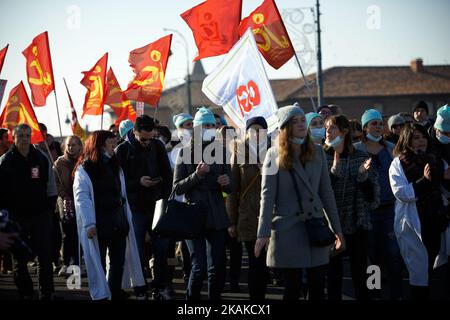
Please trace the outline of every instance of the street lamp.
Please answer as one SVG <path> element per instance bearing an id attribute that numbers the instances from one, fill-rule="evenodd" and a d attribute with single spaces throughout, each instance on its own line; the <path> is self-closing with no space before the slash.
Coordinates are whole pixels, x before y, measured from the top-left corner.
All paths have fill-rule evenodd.
<path id="1" fill-rule="evenodd" d="M 188 44 L 186 38 L 177 30 L 169 28 L 163 28 L 163 30 L 169 32 L 173 32 L 175 33 L 183 39 L 186 51 L 186 57 L 187 77 L 187 81 L 186 79 L 187 84 L 188 104 L 188 113 L 192 115 L 191 91 L 191 83 L 189 65 L 190 64 L 189 57 Z"/>

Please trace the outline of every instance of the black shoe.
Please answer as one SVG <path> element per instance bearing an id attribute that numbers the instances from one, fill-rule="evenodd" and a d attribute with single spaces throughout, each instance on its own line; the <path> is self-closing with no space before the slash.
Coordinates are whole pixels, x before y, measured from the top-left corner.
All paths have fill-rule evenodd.
<path id="1" fill-rule="evenodd" d="M 159 300 L 157 301 L 166 300 L 173 300 L 173 298 L 169 293 L 168 289 L 166 288 L 164 289 L 160 289 L 162 290 L 155 289 L 152 294 L 153 298 L 153 300 Z"/>
<path id="2" fill-rule="evenodd" d="M 39 300 L 44 301 L 50 301 L 57 300 L 54 294 L 55 293 L 40 293 L 39 298 Z"/>

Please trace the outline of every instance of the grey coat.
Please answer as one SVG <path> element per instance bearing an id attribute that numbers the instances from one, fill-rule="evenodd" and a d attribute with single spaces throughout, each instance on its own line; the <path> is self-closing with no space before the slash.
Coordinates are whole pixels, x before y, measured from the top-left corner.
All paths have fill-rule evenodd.
<path id="1" fill-rule="evenodd" d="M 260 213 L 258 229 L 258 238 L 270 237 L 267 255 L 267 266 L 277 268 L 308 268 L 329 263 L 330 247 L 314 247 L 310 246 L 305 227 L 305 220 L 313 217 L 322 218 L 325 212 L 333 230 L 337 233 L 341 233 L 341 228 L 336 206 L 334 195 L 331 185 L 325 154 L 320 146 L 315 145 L 314 157 L 303 167 L 299 160 L 294 161 L 295 177 L 300 190 L 302 209 L 299 205 L 290 173 L 286 170 L 278 169 L 277 174 L 267 175 L 266 171 L 272 161 L 276 161 L 278 154 L 278 149 L 274 147 L 268 150 L 264 163 L 262 180 Z"/>
<path id="2" fill-rule="evenodd" d="M 189 202 L 196 203 L 201 202 L 206 206 L 207 212 L 207 229 L 214 230 L 224 230 L 230 226 L 229 218 L 226 211 L 225 202 L 222 192 L 231 193 L 232 189 L 232 182 L 226 187 L 222 188 L 217 182 L 218 176 L 225 174 L 229 176 L 231 181 L 231 169 L 229 164 L 217 164 L 215 163 L 210 165 L 210 171 L 206 176 L 202 177 L 196 173 L 197 164 L 188 164 L 182 163 L 178 160 L 183 156 L 183 152 L 191 152 L 191 147 L 185 147 L 179 151 L 175 168 L 173 186 L 176 194 L 180 195 L 184 194 L 186 198 Z"/>

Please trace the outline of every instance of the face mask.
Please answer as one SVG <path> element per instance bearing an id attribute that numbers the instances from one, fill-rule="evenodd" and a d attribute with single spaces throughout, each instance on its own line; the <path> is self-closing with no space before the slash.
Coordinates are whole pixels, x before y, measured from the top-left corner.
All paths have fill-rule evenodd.
<path id="1" fill-rule="evenodd" d="M 164 138 L 160 137 L 157 139 L 160 141 L 165 145 L 166 145 L 166 140 L 165 142 Z"/>
<path id="2" fill-rule="evenodd" d="M 450 138 L 445 135 L 443 135 L 438 131 L 436 131 L 436 137 L 441 144 L 449 144 L 450 142 Z"/>
<path id="3" fill-rule="evenodd" d="M 311 135 L 314 140 L 320 140 L 324 138 L 325 136 L 325 128 L 312 128 L 311 130 L 310 128 Z"/>
<path id="4" fill-rule="evenodd" d="M 342 140 L 341 136 L 337 136 L 336 138 L 331 141 L 325 141 L 325 144 L 330 147 L 334 148 L 334 149 L 338 147 L 342 141 Z"/>
<path id="5" fill-rule="evenodd" d="M 368 139 L 374 142 L 379 142 L 382 138 L 382 136 L 378 137 L 379 138 L 375 137 L 369 133 L 366 136 Z"/>
<path id="6" fill-rule="evenodd" d="M 177 136 L 182 143 L 185 144 L 189 143 L 190 139 L 191 141 L 192 134 L 190 130 L 184 129 L 179 129 L 181 130 L 177 130 Z"/>
<path id="7" fill-rule="evenodd" d="M 294 137 L 290 139 L 291 142 L 298 145 L 302 145 L 305 141 L 305 139 L 304 138 L 300 138 Z"/>
<path id="8" fill-rule="evenodd" d="M 216 129 L 202 129 L 202 140 L 206 142 L 212 141 L 216 136 Z"/>

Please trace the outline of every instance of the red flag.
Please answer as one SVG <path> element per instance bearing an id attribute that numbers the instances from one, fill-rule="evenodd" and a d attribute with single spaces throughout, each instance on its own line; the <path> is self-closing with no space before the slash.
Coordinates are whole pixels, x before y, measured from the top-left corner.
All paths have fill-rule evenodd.
<path id="1" fill-rule="evenodd" d="M 161 38 L 155 42 L 151 43 L 144 47 L 136 49 L 130 52 L 129 60 L 130 66 L 135 74 L 134 79 L 129 83 L 127 88 L 123 93 L 123 97 L 130 100 L 144 102 L 153 106 L 157 105 L 163 90 L 164 80 L 171 43 L 172 35 L 171 34 Z"/>
<path id="2" fill-rule="evenodd" d="M 240 24 L 239 31 L 241 37 L 250 26 L 252 28 L 259 50 L 269 64 L 276 69 L 278 69 L 288 61 L 295 53 L 287 32 L 274 0 L 263 0 L 265 1 L 247 17 L 242 20 Z"/>
<path id="3" fill-rule="evenodd" d="M 22 123 L 28 124 L 32 130 L 31 143 L 34 144 L 44 141 L 44 139 L 39 127 L 37 119 L 22 81 L 18 85 L 11 90 L 7 103 L 0 117 L 0 127 L 9 128 L 9 140 L 12 141 L 12 133 L 15 126 Z"/>
<path id="4" fill-rule="evenodd" d="M 103 57 L 98 60 L 96 64 L 88 71 L 82 72 L 84 76 L 80 83 L 87 88 L 87 92 L 85 98 L 85 102 L 83 107 L 83 111 L 82 118 L 86 115 L 102 115 L 103 111 L 105 97 L 106 79 L 106 71 L 107 67 L 108 53 L 105 53 Z"/>
<path id="5" fill-rule="evenodd" d="M 241 15 L 242 0 L 208 0 L 180 14 L 192 30 L 198 50 L 198 55 L 193 61 L 208 57 L 221 55 L 227 53 L 239 39 L 239 23 Z"/>
<path id="6" fill-rule="evenodd" d="M 54 79 L 47 31 L 44 32 L 34 38 L 32 42 L 22 53 L 26 59 L 27 78 L 32 92 L 32 99 L 34 106 L 45 106 L 47 97 L 54 89 Z"/>
<path id="7" fill-rule="evenodd" d="M 0 51 L 0 74 L 4 63 L 5 58 L 9 45 L 9 44 L 1 50 Z"/>
<path id="8" fill-rule="evenodd" d="M 71 110 L 71 126 L 73 134 L 81 138 L 82 141 L 86 141 L 87 137 L 86 133 L 81 126 L 78 120 L 76 112 L 70 93 L 67 85 L 65 80 L 64 78 L 64 82 L 68 96 L 69 101 Z"/>
<path id="9" fill-rule="evenodd" d="M 136 118 L 136 113 L 131 104 L 129 100 L 123 101 L 122 96 L 122 91 L 113 71 L 110 66 L 107 76 L 106 96 L 105 100 L 105 104 L 110 106 L 118 117 L 115 123 L 117 127 L 121 121 L 128 119 L 135 122 Z"/>

